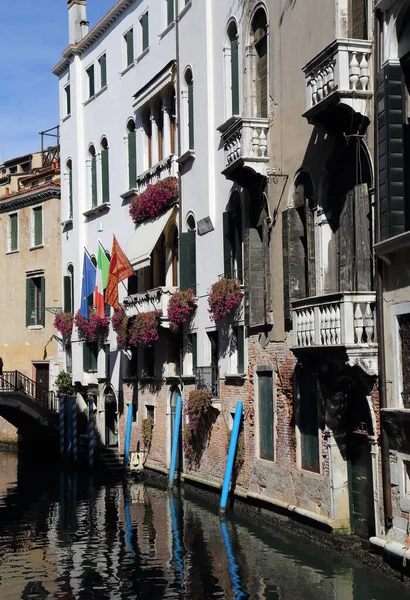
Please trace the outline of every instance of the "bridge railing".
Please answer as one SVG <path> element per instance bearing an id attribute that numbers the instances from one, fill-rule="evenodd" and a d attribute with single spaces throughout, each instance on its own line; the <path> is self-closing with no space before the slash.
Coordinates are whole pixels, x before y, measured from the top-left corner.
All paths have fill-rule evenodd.
<path id="1" fill-rule="evenodd" d="M 58 400 L 55 393 L 47 390 L 19 371 L 4 371 L 0 379 L 0 392 L 7 392 L 14 391 L 24 393 L 36 402 L 54 412 L 58 412 Z"/>

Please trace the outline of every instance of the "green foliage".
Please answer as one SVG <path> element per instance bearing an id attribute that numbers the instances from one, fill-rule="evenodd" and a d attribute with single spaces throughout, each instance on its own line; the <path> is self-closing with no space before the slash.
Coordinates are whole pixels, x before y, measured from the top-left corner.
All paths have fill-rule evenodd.
<path id="1" fill-rule="evenodd" d="M 72 378 L 70 374 L 64 371 L 61 371 L 57 376 L 55 380 L 55 384 L 59 392 L 65 393 L 66 394 L 71 392 L 72 388 Z"/>
<path id="2" fill-rule="evenodd" d="M 151 444 L 154 421 L 152 417 L 148 417 L 148 418 L 142 420 L 142 430 L 144 446 L 145 448 L 149 448 Z"/>

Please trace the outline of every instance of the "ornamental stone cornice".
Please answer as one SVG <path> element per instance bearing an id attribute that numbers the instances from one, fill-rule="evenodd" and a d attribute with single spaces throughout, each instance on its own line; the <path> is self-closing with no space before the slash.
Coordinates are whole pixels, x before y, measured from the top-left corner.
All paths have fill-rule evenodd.
<path id="1" fill-rule="evenodd" d="M 28 190 L 27 194 L 19 194 L 14 197 L 10 197 L 6 200 L 0 202 L 0 213 L 8 212 L 14 209 L 18 209 L 51 199 L 61 199 L 61 190 L 59 186 L 53 186 L 45 189 L 33 191 Z"/>

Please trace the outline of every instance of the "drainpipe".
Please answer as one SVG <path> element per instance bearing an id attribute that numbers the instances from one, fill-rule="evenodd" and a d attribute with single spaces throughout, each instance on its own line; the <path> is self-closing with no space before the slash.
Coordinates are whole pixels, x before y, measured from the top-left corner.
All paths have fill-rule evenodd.
<path id="1" fill-rule="evenodd" d="M 378 343 L 379 398 L 380 409 L 387 408 L 386 374 L 385 363 L 384 319 L 383 308 L 383 266 L 380 258 L 376 258 L 375 265 L 376 314 L 376 320 Z M 374 51 L 375 55 L 373 60 L 374 70 L 374 146 L 375 150 L 374 157 L 375 172 L 374 177 L 375 225 L 375 243 L 379 242 L 381 237 L 380 232 L 380 208 L 379 185 L 379 154 L 377 90 L 377 74 L 381 66 L 379 58 L 380 20 L 380 11 L 376 9 L 375 14 Z M 388 437 L 381 420 L 381 432 L 380 436 L 383 498 L 384 504 L 385 529 L 391 529 L 393 520 L 389 448 Z"/>

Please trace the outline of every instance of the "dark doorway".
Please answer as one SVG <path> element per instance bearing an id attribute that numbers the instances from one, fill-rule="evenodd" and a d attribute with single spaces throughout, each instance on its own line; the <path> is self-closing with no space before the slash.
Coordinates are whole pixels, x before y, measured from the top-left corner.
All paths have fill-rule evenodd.
<path id="1" fill-rule="evenodd" d="M 36 398 L 42 402 L 46 402 L 48 397 L 49 387 L 49 363 L 38 363 L 34 365 L 36 370 Z"/>
<path id="2" fill-rule="evenodd" d="M 118 447 L 118 421 L 117 406 L 115 397 L 112 392 L 108 392 L 105 397 L 105 445 L 111 448 Z"/>

